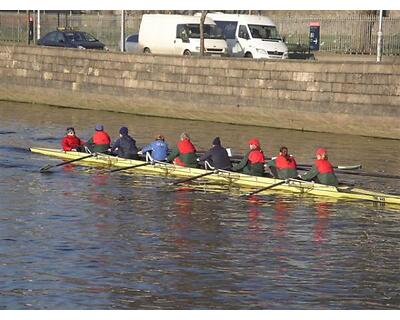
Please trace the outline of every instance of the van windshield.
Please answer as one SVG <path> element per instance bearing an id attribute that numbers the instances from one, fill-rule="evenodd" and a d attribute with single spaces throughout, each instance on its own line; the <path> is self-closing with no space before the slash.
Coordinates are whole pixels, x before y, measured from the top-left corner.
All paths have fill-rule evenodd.
<path id="1" fill-rule="evenodd" d="M 226 39 L 235 39 L 236 37 L 235 35 L 236 31 L 238 22 L 236 21 L 215 21 L 215 22 L 217 25 L 222 31 Z"/>
<path id="2" fill-rule="evenodd" d="M 261 25 L 251 25 L 249 24 L 248 26 L 250 30 L 253 39 L 254 38 L 255 38 L 267 40 L 280 40 L 282 39 L 278 32 L 277 28 L 275 26 Z"/>
<path id="3" fill-rule="evenodd" d="M 219 28 L 215 25 L 208 24 L 204 24 L 204 38 L 213 39 L 224 39 L 224 37 L 220 28 Z M 177 27 L 179 33 L 180 30 L 184 30 L 188 38 L 200 38 L 200 25 L 198 24 L 187 24 L 183 25 L 178 25 Z"/>

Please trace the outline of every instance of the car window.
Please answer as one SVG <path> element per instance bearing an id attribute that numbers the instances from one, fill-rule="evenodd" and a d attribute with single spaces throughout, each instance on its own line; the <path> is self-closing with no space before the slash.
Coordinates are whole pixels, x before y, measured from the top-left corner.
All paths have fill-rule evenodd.
<path id="1" fill-rule="evenodd" d="M 239 32 L 238 34 L 239 38 L 249 39 L 249 35 L 247 29 L 245 25 L 240 25 L 239 28 Z"/>
<path id="2" fill-rule="evenodd" d="M 63 33 L 61 32 L 57 32 L 56 37 L 56 42 L 65 42 L 65 38 Z"/>
<path id="3" fill-rule="evenodd" d="M 127 42 L 138 42 L 138 36 L 139 38 L 138 34 L 134 34 L 132 35 L 127 38 Z"/>
<path id="4" fill-rule="evenodd" d="M 84 39 L 89 42 L 94 42 L 98 41 L 94 36 L 90 34 L 85 32 L 81 32 L 80 34 L 82 37 Z"/>
<path id="5" fill-rule="evenodd" d="M 43 39 L 45 42 L 56 42 L 56 40 L 57 32 L 55 31 L 53 32 L 52 32 L 46 35 Z"/>
<path id="6" fill-rule="evenodd" d="M 261 25 L 249 25 L 250 31 L 252 35 L 253 38 L 259 38 L 269 40 L 269 39 L 274 40 L 281 40 L 281 37 L 278 32 L 275 26 Z"/>

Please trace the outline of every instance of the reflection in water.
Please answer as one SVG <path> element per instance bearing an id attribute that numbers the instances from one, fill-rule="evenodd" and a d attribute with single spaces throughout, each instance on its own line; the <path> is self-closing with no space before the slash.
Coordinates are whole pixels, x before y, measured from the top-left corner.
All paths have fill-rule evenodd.
<path id="1" fill-rule="evenodd" d="M 39 174 L 39 168 L 60 161 L 29 153 L 26 148 L 30 146 L 57 147 L 66 127 L 74 125 L 82 138 L 89 137 L 96 122 L 101 122 L 116 136 L 121 125 L 128 125 L 139 145 L 149 142 L 161 130 L 173 142 L 182 130 L 188 130 L 199 148 L 206 149 L 213 137 L 219 135 L 228 146 L 238 148 L 234 153 L 239 153 L 250 136 L 267 137 L 270 150 L 278 149 L 281 142 L 290 141 L 288 147 L 295 152 L 299 162 L 309 162 L 313 150 L 322 140 L 331 153 L 334 163 L 351 164 L 361 157 L 366 170 L 378 168 L 383 156 L 388 173 L 398 174 L 398 159 L 391 154 L 399 145 L 394 141 L 263 128 L 157 118 L 94 111 L 65 109 L 19 104 L 0 103 L 0 258 L 0 278 L 2 282 L 0 308 L 7 309 L 304 309 L 396 309 L 399 305 L 398 284 L 400 280 L 398 261 L 399 210 L 367 205 L 359 205 L 291 195 L 252 196 L 246 200 L 228 194 L 221 189 L 217 192 L 202 192 L 184 187 L 175 189 L 165 188 L 165 177 L 120 173 L 111 175 L 94 168 L 89 170 L 73 165 L 59 167 L 48 174 Z M 398 189 L 398 180 L 376 182 L 376 188 Z M 362 182 L 369 188 L 373 182 L 365 178 Z M 93 125 L 86 120 L 93 119 Z"/>
<path id="2" fill-rule="evenodd" d="M 263 214 L 259 207 L 262 203 L 259 197 L 254 195 L 252 195 L 247 198 L 248 204 L 248 214 L 249 226 L 248 226 L 250 233 L 250 237 L 253 241 L 257 238 L 257 234 L 261 232 L 260 222 L 259 219 L 262 215 Z"/>
<path id="3" fill-rule="evenodd" d="M 327 226 L 329 219 L 330 212 L 332 205 L 331 203 L 323 202 L 316 202 L 315 206 L 316 212 L 316 223 L 314 229 L 314 240 L 317 242 L 321 242 L 321 243 L 327 240 L 326 237 L 326 229 L 328 229 L 328 226 Z"/>

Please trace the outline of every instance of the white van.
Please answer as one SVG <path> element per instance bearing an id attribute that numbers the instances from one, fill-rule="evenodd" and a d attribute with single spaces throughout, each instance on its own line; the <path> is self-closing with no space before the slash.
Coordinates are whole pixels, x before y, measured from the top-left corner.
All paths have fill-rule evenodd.
<path id="1" fill-rule="evenodd" d="M 161 14 L 144 14 L 140 25 L 139 34 L 139 50 L 144 53 L 179 55 L 195 55 L 200 53 L 200 16 L 175 15 Z M 206 17 L 204 24 L 204 43 L 206 55 L 216 55 L 223 56 L 227 55 L 228 49 L 227 43 L 221 31 L 211 19 Z"/>
<path id="2" fill-rule="evenodd" d="M 288 58 L 288 49 L 282 38 L 279 34 L 275 24 L 268 17 L 264 16 L 237 14 L 210 13 L 206 16 L 211 18 L 223 32 L 228 44 L 229 55 L 234 56 L 253 58 L 280 59 L 284 59 Z"/>

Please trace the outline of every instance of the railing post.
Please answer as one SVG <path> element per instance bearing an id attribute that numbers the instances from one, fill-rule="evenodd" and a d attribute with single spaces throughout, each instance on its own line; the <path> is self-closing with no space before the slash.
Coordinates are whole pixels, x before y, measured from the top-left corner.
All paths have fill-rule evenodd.
<path id="1" fill-rule="evenodd" d="M 120 41 L 121 45 L 120 46 L 120 51 L 123 52 L 125 51 L 125 14 L 124 10 L 121 10 L 121 32 Z"/>
<path id="2" fill-rule="evenodd" d="M 382 40 L 383 36 L 382 29 L 382 18 L 383 12 L 381 9 L 379 12 L 379 30 L 377 36 L 378 34 L 377 47 L 377 62 L 381 62 L 382 56 Z"/>

